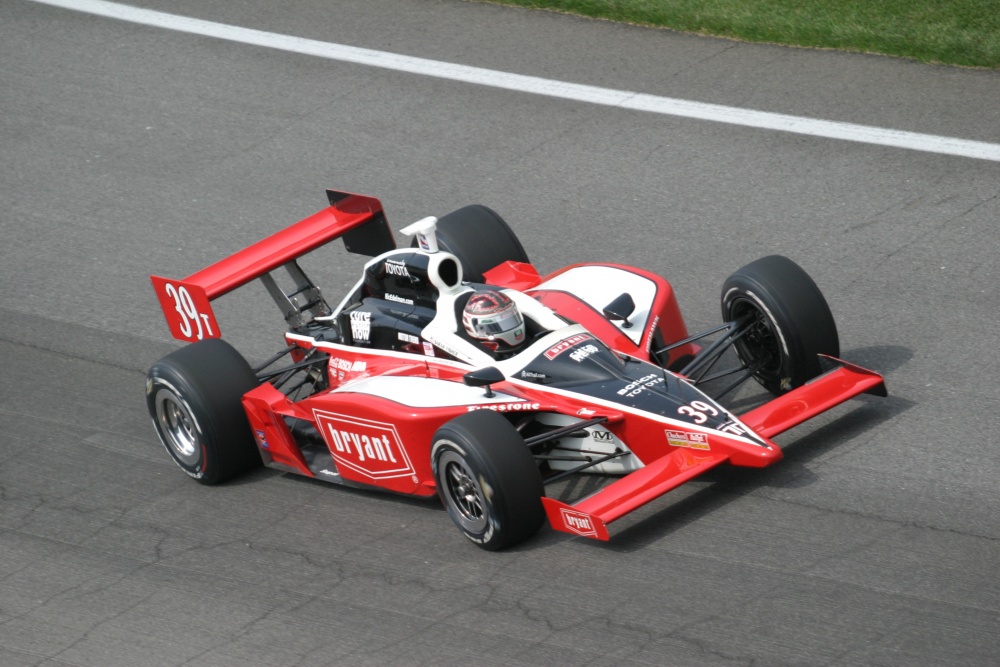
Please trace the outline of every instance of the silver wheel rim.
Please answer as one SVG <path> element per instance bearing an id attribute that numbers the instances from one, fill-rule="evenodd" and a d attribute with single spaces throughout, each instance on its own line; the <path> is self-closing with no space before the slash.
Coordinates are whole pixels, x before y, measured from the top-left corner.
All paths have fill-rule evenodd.
<path id="1" fill-rule="evenodd" d="M 486 530 L 488 520 L 485 508 L 484 493 L 475 475 L 461 456 L 454 452 L 448 451 L 441 455 L 439 462 L 447 502 L 464 530 L 474 534 L 481 534 Z"/>
<path id="2" fill-rule="evenodd" d="M 201 443 L 195 420 L 185 402 L 172 390 L 161 388 L 157 392 L 155 399 L 156 424 L 164 443 L 172 455 L 185 466 L 193 468 L 199 463 L 201 456 Z"/>

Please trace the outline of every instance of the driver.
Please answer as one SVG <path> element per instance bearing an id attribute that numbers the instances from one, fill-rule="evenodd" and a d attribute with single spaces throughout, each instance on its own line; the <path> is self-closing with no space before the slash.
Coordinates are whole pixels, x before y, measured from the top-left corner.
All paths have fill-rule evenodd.
<path id="1" fill-rule="evenodd" d="M 493 290 L 477 290 L 469 299 L 463 310 L 462 323 L 468 335 L 492 352 L 504 356 L 512 355 L 526 340 L 524 320 L 515 303 L 503 293 Z"/>

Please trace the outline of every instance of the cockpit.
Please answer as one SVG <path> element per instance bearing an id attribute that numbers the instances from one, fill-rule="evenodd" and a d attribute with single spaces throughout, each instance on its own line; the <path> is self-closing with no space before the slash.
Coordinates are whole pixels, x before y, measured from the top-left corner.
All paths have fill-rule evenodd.
<path id="1" fill-rule="evenodd" d="M 419 247 L 393 250 L 376 257 L 365 265 L 362 278 L 332 316 L 317 319 L 336 321 L 339 343 L 455 359 L 479 366 L 487 365 L 512 356 L 524 346 L 513 343 L 528 342 L 550 331 L 566 326 L 567 322 L 534 299 L 516 291 L 475 283 L 463 283 L 462 266 L 453 254 L 437 250 L 433 240 L 433 230 L 414 230 L 416 226 L 433 224 L 424 219 L 402 231 L 417 235 Z M 521 340 L 498 340 L 500 330 L 509 319 L 506 315 L 470 317 L 466 310 L 472 300 L 482 293 L 493 293 L 522 319 Z M 498 335 L 488 335 L 491 328 L 497 328 Z M 485 335 L 476 335 L 477 330 L 485 331 Z"/>

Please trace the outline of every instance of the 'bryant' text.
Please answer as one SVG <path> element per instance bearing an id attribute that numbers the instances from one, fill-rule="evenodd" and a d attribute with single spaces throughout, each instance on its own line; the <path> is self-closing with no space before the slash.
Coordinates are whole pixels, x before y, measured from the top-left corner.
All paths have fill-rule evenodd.
<path id="1" fill-rule="evenodd" d="M 363 462 L 367 459 L 373 459 L 385 462 L 397 463 L 389 438 L 384 435 L 380 436 L 374 433 L 370 436 L 345 430 L 337 430 L 332 425 L 328 425 L 328 431 L 336 451 L 342 453 L 352 453 L 357 457 L 359 462 Z"/>

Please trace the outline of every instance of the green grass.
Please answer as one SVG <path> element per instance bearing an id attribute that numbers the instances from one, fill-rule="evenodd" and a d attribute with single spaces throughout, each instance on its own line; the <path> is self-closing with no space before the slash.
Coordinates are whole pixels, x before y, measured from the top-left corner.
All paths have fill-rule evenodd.
<path id="1" fill-rule="evenodd" d="M 922 61 L 975 67 L 1000 68 L 1000 0 L 498 0 L 502 4 L 554 10 L 586 16 L 743 40 L 893 55 Z"/>

